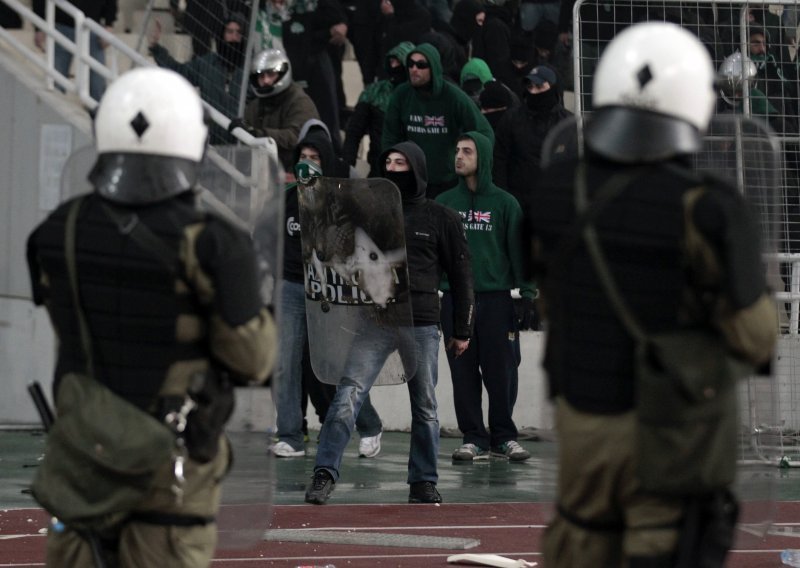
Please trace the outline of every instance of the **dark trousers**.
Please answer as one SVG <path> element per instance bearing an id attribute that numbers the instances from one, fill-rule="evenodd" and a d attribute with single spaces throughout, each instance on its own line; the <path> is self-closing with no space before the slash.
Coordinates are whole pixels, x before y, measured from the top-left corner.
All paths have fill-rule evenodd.
<path id="1" fill-rule="evenodd" d="M 462 433 L 464 443 L 473 443 L 485 450 L 517 438 L 517 429 L 512 418 L 518 390 L 518 367 L 520 360 L 520 349 L 515 315 L 510 291 L 475 293 L 475 328 L 469 347 L 460 357 L 455 358 L 449 350 L 447 356 L 453 382 L 454 404 L 458 426 Z M 453 303 L 451 293 L 445 292 L 442 301 L 441 321 L 445 344 L 453 332 Z M 488 431 L 483 421 L 482 400 L 483 386 L 487 392 L 489 401 L 488 414 Z"/>
<path id="2" fill-rule="evenodd" d="M 323 50 L 309 60 L 306 92 L 315 104 L 322 121 L 329 129 L 336 156 L 340 154 L 342 145 L 339 118 L 340 106 L 336 88 L 336 76 L 334 66 L 327 50 Z"/>

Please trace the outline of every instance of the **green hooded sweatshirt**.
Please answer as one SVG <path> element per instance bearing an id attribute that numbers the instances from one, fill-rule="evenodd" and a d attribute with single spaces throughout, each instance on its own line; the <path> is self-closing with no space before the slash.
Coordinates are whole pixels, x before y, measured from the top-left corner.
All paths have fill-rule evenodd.
<path id="1" fill-rule="evenodd" d="M 431 67 L 431 79 L 430 88 L 415 88 L 408 82 L 399 85 L 392 94 L 385 116 L 381 143 L 383 152 L 401 141 L 414 141 L 428 157 L 428 184 L 453 184 L 457 181 L 454 169 L 454 152 L 458 137 L 468 131 L 478 131 L 494 142 L 494 134 L 490 125 L 470 98 L 456 85 L 444 79 L 439 53 L 433 45 L 424 42 L 410 52 L 406 59 L 406 66 L 408 70 L 408 60 L 416 53 L 424 55 Z"/>
<path id="2" fill-rule="evenodd" d="M 385 113 L 392 93 L 396 86 L 389 79 L 385 79 L 369 84 L 358 98 L 358 103 L 365 102 L 379 109 L 380 111 Z M 404 41 L 388 51 L 384 59 L 384 68 L 388 75 L 391 69 L 389 61 L 392 57 L 396 58 L 405 66 L 406 57 L 410 54 L 414 47 L 413 43 Z"/>
<path id="3" fill-rule="evenodd" d="M 475 143 L 478 155 L 477 186 L 475 193 L 469 190 L 464 177 L 460 177 L 456 187 L 439 195 L 436 201 L 457 211 L 462 219 L 472 257 L 474 288 L 475 293 L 508 290 L 519 287 L 522 297 L 534 298 L 535 287 L 523 279 L 522 222 L 523 212 L 516 198 L 492 183 L 493 152 L 492 143 L 488 138 L 477 132 L 466 132 Z M 443 282 L 442 289 L 449 289 L 448 282 Z"/>
<path id="4" fill-rule="evenodd" d="M 470 78 L 474 77 L 480 80 L 482 85 L 493 80 L 494 78 L 488 65 L 483 59 L 477 58 L 472 58 L 461 68 L 460 79 L 460 83 L 463 87 L 464 82 Z"/>

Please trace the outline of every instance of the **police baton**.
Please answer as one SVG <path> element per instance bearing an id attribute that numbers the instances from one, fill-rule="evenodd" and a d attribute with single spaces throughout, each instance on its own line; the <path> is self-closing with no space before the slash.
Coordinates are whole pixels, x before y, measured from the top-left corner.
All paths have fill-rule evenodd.
<path id="1" fill-rule="evenodd" d="M 40 383 L 38 381 L 34 381 L 28 384 L 27 389 L 38 412 L 46 432 L 49 432 L 54 422 L 54 415 L 46 398 Z"/>

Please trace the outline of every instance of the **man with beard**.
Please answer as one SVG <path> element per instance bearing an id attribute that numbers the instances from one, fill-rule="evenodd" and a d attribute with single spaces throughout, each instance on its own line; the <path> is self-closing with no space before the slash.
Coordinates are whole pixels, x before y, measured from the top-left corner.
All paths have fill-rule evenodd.
<path id="1" fill-rule="evenodd" d="M 244 77 L 243 68 L 247 41 L 245 36 L 247 27 L 245 18 L 239 13 L 232 13 L 226 20 L 222 33 L 216 44 L 216 52 L 210 52 L 200 57 L 196 57 L 185 63 L 181 63 L 174 59 L 167 49 L 160 45 L 161 29 L 160 21 L 156 20 L 150 39 L 150 53 L 158 66 L 174 70 L 182 75 L 200 90 L 200 94 L 203 100 L 227 116 L 237 116 L 239 100 Z M 211 144 L 223 144 L 232 143 L 235 139 L 216 124 L 211 124 L 209 139 Z"/>
<path id="2" fill-rule="evenodd" d="M 250 90 L 255 97 L 247 104 L 243 119 L 233 119 L 227 129 L 232 132 L 235 127 L 242 127 L 255 137 L 271 137 L 278 147 L 278 155 L 285 170 L 290 171 L 294 164 L 293 153 L 298 142 L 301 128 L 308 120 L 319 117 L 316 107 L 310 97 L 293 80 L 291 64 L 283 51 L 276 49 L 266 49 L 256 55 L 253 60 L 250 77 Z"/>
<path id="3" fill-rule="evenodd" d="M 397 45 L 386 54 L 385 61 L 385 70 L 390 78 L 370 84 L 360 95 L 354 111 L 347 124 L 342 157 L 351 167 L 355 165 L 360 143 L 364 135 L 369 136 L 369 149 L 367 159 L 370 167 L 369 176 L 374 177 L 379 175 L 381 163 L 379 163 L 381 139 L 384 117 L 391 95 L 397 86 L 407 81 L 407 71 L 405 65 L 405 59 L 414 47 L 412 43 L 404 41 Z"/>
<path id="4" fill-rule="evenodd" d="M 413 141 L 422 148 L 426 155 L 438 157 L 429 165 L 427 189 L 427 195 L 432 198 L 457 184 L 453 160 L 455 143 L 459 135 L 474 129 L 494 141 L 494 132 L 473 101 L 457 86 L 444 79 L 438 51 L 431 44 L 420 44 L 406 58 L 409 80 L 394 90 L 387 108 L 382 136 L 382 147 L 386 149 L 404 140 Z"/>
<path id="5" fill-rule="evenodd" d="M 219 36 L 227 15 L 233 12 L 247 13 L 249 9 L 244 0 L 185 0 L 183 10 L 179 0 L 170 0 L 169 4 L 170 10 L 175 20 L 191 38 L 193 57 L 200 57 L 211 51 L 214 39 Z"/>
<path id="6" fill-rule="evenodd" d="M 518 287 L 525 304 L 524 324 L 529 326 L 534 291 L 532 283 L 526 281 L 523 274 L 522 211 L 517 200 L 492 182 L 492 142 L 479 132 L 468 132 L 458 137 L 454 162 L 459 185 L 437 197 L 436 201 L 459 212 L 470 249 L 475 299 L 475 321 L 473 339 L 463 354 L 448 352 L 447 357 L 453 383 L 453 399 L 458 427 L 463 436 L 461 446 L 451 455 L 454 461 L 464 462 L 487 461 L 490 455 L 516 462 L 530 459 L 530 454 L 517 442 L 518 430 L 512 417 L 518 391 L 520 355 L 519 336 L 520 327 L 512 300 L 511 290 Z M 444 280 L 442 284 L 442 330 L 446 338 L 457 334 L 451 327 L 453 309 L 457 306 L 450 281 Z M 484 388 L 488 399 L 488 420 L 484 420 L 482 401 Z"/>
<path id="7" fill-rule="evenodd" d="M 494 147 L 494 159 L 493 178 L 495 183 L 515 196 L 520 203 L 524 212 L 528 213 L 531 196 L 542 173 L 541 164 L 543 143 L 550 130 L 558 123 L 573 115 L 563 107 L 560 98 L 557 75 L 550 66 L 541 65 L 532 69 L 525 81 L 526 88 L 523 104 L 506 112 L 496 129 L 496 143 Z M 574 156 L 575 149 L 564 148 L 563 152 L 572 152 Z"/>

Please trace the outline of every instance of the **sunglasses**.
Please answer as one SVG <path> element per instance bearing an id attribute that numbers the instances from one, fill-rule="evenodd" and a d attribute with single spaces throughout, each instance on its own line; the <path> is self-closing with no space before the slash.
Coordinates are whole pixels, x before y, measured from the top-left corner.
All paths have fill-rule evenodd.
<path id="1" fill-rule="evenodd" d="M 414 60 L 412 59 L 408 61 L 408 65 L 409 69 L 415 67 L 422 70 L 430 68 L 430 63 L 424 60 Z"/>

